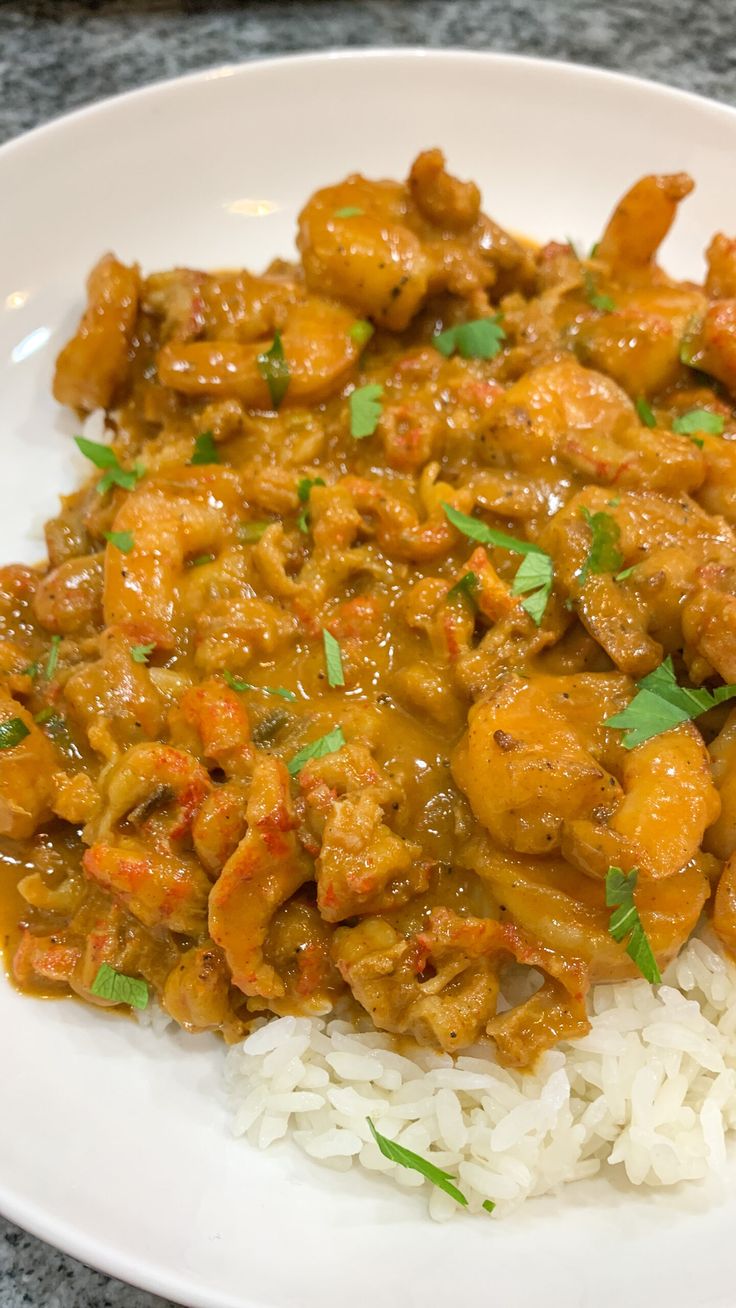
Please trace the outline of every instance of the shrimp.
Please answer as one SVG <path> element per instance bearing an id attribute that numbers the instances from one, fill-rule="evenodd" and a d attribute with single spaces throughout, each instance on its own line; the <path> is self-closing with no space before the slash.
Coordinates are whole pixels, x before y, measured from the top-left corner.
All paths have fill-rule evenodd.
<path id="1" fill-rule="evenodd" d="M 608 931 L 612 908 L 606 904 L 604 879 L 586 875 L 558 856 L 517 855 L 500 849 L 486 839 L 474 840 L 466 852 L 467 859 L 495 897 L 503 913 L 556 954 L 581 960 L 587 970 L 591 984 L 628 979 L 640 974 L 622 944 L 616 942 Z M 634 897 L 645 931 L 662 971 L 677 954 L 694 930 L 710 891 L 706 859 L 699 855 L 679 871 L 663 879 L 653 880 L 640 876 Z"/>
<path id="2" fill-rule="evenodd" d="M 169 713 L 169 725 L 173 740 L 192 752 L 202 756 L 212 765 L 222 768 L 227 777 L 249 777 L 253 769 L 254 749 L 251 740 L 249 716 L 241 696 L 219 680 L 210 679 L 185 691 L 177 706 Z"/>
<path id="3" fill-rule="evenodd" d="M 169 850 L 178 848 L 182 841 L 190 837 L 192 822 L 211 789 L 211 782 L 206 771 L 191 754 L 167 745 L 151 742 L 131 747 L 107 773 L 104 786 L 104 807 L 98 819 L 86 834 L 97 840 L 113 837 L 123 820 L 146 836 L 158 848 Z"/>
<path id="4" fill-rule="evenodd" d="M 619 201 L 606 227 L 596 250 L 596 259 L 610 266 L 623 275 L 649 268 L 675 219 L 679 203 L 694 190 L 694 181 L 685 173 L 666 175 L 646 175 L 635 183 Z"/>
<path id="5" fill-rule="evenodd" d="M 319 910 L 325 921 L 334 922 L 363 913 L 385 912 L 405 902 L 428 886 L 429 864 L 420 859 L 421 847 L 396 835 L 385 823 L 381 806 L 369 789 L 354 797 L 348 796 L 334 803 L 325 825 L 321 849 L 316 865 Z"/>
<path id="6" fill-rule="evenodd" d="M 0 723 L 20 722 L 26 733 L 15 745 L 0 750 L 0 835 L 16 839 L 27 839 L 49 817 L 53 790 L 52 774 L 59 768 L 52 744 L 35 723 L 30 713 L 4 690 L 0 690 Z"/>
<path id="7" fill-rule="evenodd" d="M 690 348 L 689 361 L 692 366 L 705 372 L 722 382 L 732 397 L 736 398 L 736 297 L 717 300 L 708 307 L 698 330 L 689 342 Z"/>
<path id="8" fill-rule="evenodd" d="M 288 370 L 288 387 L 283 398 L 286 404 L 319 403 L 341 388 L 355 374 L 361 348 L 349 333 L 355 319 L 349 310 L 315 296 L 288 309 L 282 336 L 282 344 Z M 228 339 L 187 343 L 171 342 L 160 350 L 157 361 L 159 379 L 162 385 L 187 396 L 203 397 L 213 395 L 236 399 L 261 411 L 273 408 L 272 398 L 259 361 L 272 344 L 268 341 L 246 343 Z"/>
<path id="9" fill-rule="evenodd" d="M 69 558 L 52 570 L 40 581 L 33 598 L 34 613 L 38 621 L 46 630 L 56 634 L 67 635 L 100 626 L 102 617 L 103 558 L 100 554 Z"/>
<path id="10" fill-rule="evenodd" d="M 353 928 L 342 928 L 336 933 L 333 951 L 338 967 L 357 1000 L 367 1009 L 377 1027 L 398 1033 L 410 1033 L 416 1040 L 452 1051 L 473 1043 L 486 1032 L 495 1037 L 502 1060 L 519 1065 L 529 1063 L 555 1040 L 584 1034 L 589 1028 L 584 999 L 588 983 L 585 969 L 577 960 L 561 958 L 517 927 L 490 919 L 463 918 L 442 907 L 431 912 L 427 929 L 412 937 L 403 937 L 386 920 L 369 917 Z M 517 1030 L 509 1029 L 508 1018 L 495 1019 L 499 967 L 507 957 L 545 970 L 549 976 L 543 997 L 537 995 L 516 1011 Z M 543 1025 L 540 1008 L 551 1018 L 552 996 L 556 1002 L 556 1020 Z M 519 1034 L 520 1015 L 526 1013 L 524 1038 Z"/>
<path id="11" fill-rule="evenodd" d="M 210 466 L 184 469 L 173 478 L 145 479 L 123 502 L 112 525 L 115 533 L 131 532 L 133 548 L 126 554 L 110 543 L 105 552 L 104 613 L 106 625 L 134 625 L 144 640 L 168 651 L 175 647 L 177 636 L 177 601 L 187 558 L 210 550 L 219 551 L 231 533 L 235 533 L 244 496 L 239 478 L 232 470 Z"/>
<path id="12" fill-rule="evenodd" d="M 229 781 L 223 784 L 215 786 L 205 798 L 192 823 L 192 836 L 195 852 L 208 873 L 215 879 L 246 834 L 247 826 L 247 805 L 248 787 L 239 781 Z"/>
<path id="13" fill-rule="evenodd" d="M 551 520 L 540 540 L 554 556 L 557 582 L 573 597 L 581 621 L 620 669 L 639 678 L 659 664 L 663 656 L 684 646 L 689 665 L 699 655 L 709 663 L 699 680 L 713 667 L 728 681 L 735 670 L 728 615 L 729 589 L 736 590 L 736 535 L 725 522 L 705 512 L 685 496 L 674 499 L 647 492 L 622 491 L 612 503 L 610 494 L 600 487 L 590 487 L 573 497 Z M 584 514 L 604 513 L 618 528 L 616 549 L 621 571 L 633 566 L 633 574 L 617 582 L 611 572 L 584 576 L 584 566 L 592 537 Z"/>
<path id="14" fill-rule="evenodd" d="M 65 683 L 62 692 L 73 722 L 83 728 L 92 747 L 108 761 L 115 762 L 122 750 L 145 739 L 159 736 L 165 722 L 165 707 L 163 698 L 151 677 L 151 669 L 144 664 L 136 663 L 131 656 L 131 646 L 141 641 L 145 634 L 135 627 L 129 629 L 109 628 L 99 639 L 99 658 L 74 668 Z"/>
<path id="15" fill-rule="evenodd" d="M 665 733 L 629 752 L 622 748 L 618 731 L 604 726 L 604 720 L 623 707 L 630 693 L 628 680 L 620 675 L 583 674 L 576 676 L 537 676 L 531 680 L 511 677 L 490 698 L 471 709 L 468 728 L 451 761 L 456 782 L 466 792 L 477 818 L 503 848 L 521 853 L 550 854 L 561 848 L 566 857 L 594 876 L 603 876 L 608 865 L 638 866 L 647 878 L 671 877 L 695 856 L 706 828 L 717 818 L 720 807 L 702 739 L 690 724 Z"/>
<path id="16" fill-rule="evenodd" d="M 681 354 L 683 338 L 689 334 L 691 323 L 705 311 L 707 301 L 700 289 L 680 286 L 643 284 L 630 287 L 612 286 L 616 298 L 610 310 L 590 315 L 582 322 L 575 341 L 576 353 L 583 362 L 607 374 L 633 397 L 654 395 L 679 381 L 683 373 Z M 658 442 L 662 437 L 650 432 Z"/>
<path id="17" fill-rule="evenodd" d="M 705 287 L 709 297 L 716 300 L 736 298 L 736 238 L 718 232 L 713 238 L 706 252 L 707 272 Z"/>
<path id="18" fill-rule="evenodd" d="M 63 349 L 57 359 L 52 392 L 59 403 L 87 412 L 100 408 L 108 408 L 124 389 L 129 371 L 132 340 L 136 321 L 140 289 L 140 274 L 137 266 L 129 267 L 122 264 L 111 254 L 107 254 L 93 267 L 87 282 L 88 304 L 75 335 Z"/>
<path id="19" fill-rule="evenodd" d="M 296 822 L 289 790 L 289 777 L 284 765 L 273 756 L 265 755 L 256 762 L 247 809 L 248 831 L 224 867 L 210 894 L 209 905 L 209 927 L 212 938 L 223 949 L 232 973 L 233 983 L 247 995 L 268 999 L 284 997 L 285 987 L 275 968 L 265 960 L 263 950 L 274 913 L 312 876 L 310 865 L 301 853 L 294 834 Z"/>
<path id="20" fill-rule="evenodd" d="M 184 952 L 166 979 L 163 992 L 163 1007 L 187 1031 L 219 1030 L 234 1020 L 229 1000 L 230 988 L 229 972 L 222 951 L 210 940 L 201 945 L 193 946 Z"/>
<path id="21" fill-rule="evenodd" d="M 709 745 L 709 751 L 713 779 L 719 793 L 721 804 L 720 814 L 705 833 L 704 848 L 719 859 L 726 860 L 736 852 L 736 710 L 732 708 L 722 728 Z"/>
<path id="22" fill-rule="evenodd" d="M 82 862 L 87 877 L 106 890 L 146 927 L 153 929 L 164 927 L 172 931 L 197 936 L 206 926 L 210 882 L 197 860 L 186 854 L 165 852 L 161 849 L 152 849 L 140 840 L 120 836 L 114 844 L 101 842 L 93 844 L 84 854 Z"/>

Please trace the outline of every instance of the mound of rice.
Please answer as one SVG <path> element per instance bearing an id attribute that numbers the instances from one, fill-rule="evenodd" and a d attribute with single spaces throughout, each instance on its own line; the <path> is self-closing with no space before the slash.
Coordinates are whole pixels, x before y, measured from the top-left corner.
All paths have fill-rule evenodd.
<path id="1" fill-rule="evenodd" d="M 370 1133 L 368 1116 L 382 1135 L 407 1147 L 453 1175 L 475 1213 L 488 1198 L 497 1205 L 495 1217 L 507 1215 L 523 1201 L 609 1167 L 623 1168 L 631 1184 L 663 1186 L 704 1177 L 725 1167 L 725 1133 L 736 1128 L 736 969 L 702 939 L 694 938 L 668 970 L 664 984 L 655 988 L 643 980 L 595 987 L 591 997 L 592 1030 L 586 1038 L 544 1054 L 533 1073 L 510 1072 L 493 1061 L 485 1047 L 454 1059 L 417 1048 L 410 1058 L 395 1051 L 391 1037 L 334 1020 L 283 1017 L 263 1025 L 227 1054 L 226 1074 L 234 1115 L 233 1131 L 263 1149 L 287 1134 L 311 1158 L 340 1171 L 356 1164 L 372 1173 L 383 1173 L 404 1188 L 425 1188 L 431 1216 L 441 1221 L 463 1210 L 452 1199 L 411 1170 L 385 1159 Z"/>

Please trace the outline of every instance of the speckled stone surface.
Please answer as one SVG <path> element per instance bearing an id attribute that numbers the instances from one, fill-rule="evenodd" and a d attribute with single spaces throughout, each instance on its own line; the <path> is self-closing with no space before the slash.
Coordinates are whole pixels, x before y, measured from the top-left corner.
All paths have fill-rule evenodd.
<path id="1" fill-rule="evenodd" d="M 517 0 L 251 0 L 25 0 L 0 0 L 0 141 L 99 97 L 204 66 L 272 54 L 366 45 L 423 45 L 521 52 L 633 72 L 733 103 L 736 99 L 736 42 L 734 38 L 734 0 Z M 164 1301 L 95 1273 L 0 1220 L 0 1308 L 165 1308 Z"/>

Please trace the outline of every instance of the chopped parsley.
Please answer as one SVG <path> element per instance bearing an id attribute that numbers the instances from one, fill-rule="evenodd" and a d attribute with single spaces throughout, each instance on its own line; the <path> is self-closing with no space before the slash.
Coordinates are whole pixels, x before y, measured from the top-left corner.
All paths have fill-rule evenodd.
<path id="1" fill-rule="evenodd" d="M 134 538 L 131 531 L 116 532 L 110 531 L 102 533 L 106 540 L 121 552 L 127 554 L 134 548 Z"/>
<path id="2" fill-rule="evenodd" d="M 639 396 L 636 400 L 636 410 L 642 424 L 653 429 L 656 425 L 656 417 L 650 405 L 644 396 Z"/>
<path id="3" fill-rule="evenodd" d="M 580 510 L 581 516 L 591 530 L 592 536 L 588 552 L 577 579 L 582 588 L 590 575 L 616 572 L 623 562 L 623 557 L 619 549 L 620 533 L 619 525 L 611 515 L 601 511 L 592 514 L 584 505 Z"/>
<path id="4" fill-rule="evenodd" d="M 349 331 L 349 335 L 354 342 L 360 347 L 366 345 L 373 335 L 375 330 L 372 324 L 366 320 L 357 320 L 351 327 Z"/>
<path id="5" fill-rule="evenodd" d="M 287 766 L 291 776 L 295 776 L 308 761 L 324 757 L 342 748 L 346 742 L 341 728 L 338 726 L 326 734 L 299 750 L 290 761 Z"/>
<path id="6" fill-rule="evenodd" d="M 382 1155 L 390 1161 L 417 1172 L 431 1183 L 454 1199 L 460 1206 L 467 1206 L 468 1200 L 457 1187 L 451 1174 L 438 1167 L 406 1147 L 390 1140 L 379 1132 L 368 1116 L 367 1121 L 373 1137 Z M 483 1206 L 488 1212 L 493 1210 L 486 1207 L 492 1201 L 486 1201 Z"/>
<path id="7" fill-rule="evenodd" d="M 584 292 L 586 300 L 593 308 L 602 312 L 611 312 L 615 311 L 616 305 L 612 298 L 606 294 L 599 293 L 593 276 L 590 271 L 586 271 L 584 275 Z"/>
<path id="8" fill-rule="evenodd" d="M 324 652 L 328 683 L 331 688 L 341 687 L 345 685 L 340 645 L 336 639 L 327 629 L 323 627 L 323 638 Z"/>
<path id="9" fill-rule="evenodd" d="M 99 997 L 117 1004 L 125 1004 L 140 1010 L 146 1009 L 149 1001 L 149 988 L 145 980 L 128 976 L 118 972 L 104 962 L 100 967 L 91 986 L 91 993 Z"/>
<path id="10" fill-rule="evenodd" d="M 147 664 L 149 658 L 155 648 L 155 642 L 148 644 L 141 644 L 132 646 L 130 650 L 132 660 L 138 664 Z"/>
<path id="11" fill-rule="evenodd" d="M 98 493 L 103 494 L 113 486 L 118 486 L 126 490 L 132 490 L 145 471 L 142 465 L 137 464 L 130 470 L 123 469 L 115 453 L 111 447 L 77 436 L 75 442 L 81 453 L 99 469 L 104 470 L 104 474 L 97 485 Z"/>
<path id="12" fill-rule="evenodd" d="M 303 506 L 297 518 L 297 525 L 300 531 L 305 534 L 309 531 L 310 517 L 308 505 L 313 486 L 326 486 L 325 480 L 320 477 L 312 479 L 310 478 L 302 478 L 299 482 L 297 488 L 298 499 Z"/>
<path id="13" fill-rule="evenodd" d="M 361 207 L 348 205 L 341 208 L 335 211 L 334 216 L 340 219 L 347 219 L 352 217 L 363 216 L 365 211 Z"/>
<path id="14" fill-rule="evenodd" d="M 54 710 L 51 706 L 47 706 L 34 716 L 34 721 L 39 725 L 44 725 L 50 722 L 54 718 L 55 714 Z"/>
<path id="15" fill-rule="evenodd" d="M 362 439 L 374 434 L 381 416 L 383 389 L 381 385 L 374 383 L 355 389 L 350 395 L 349 400 L 351 435 L 356 439 Z"/>
<path id="16" fill-rule="evenodd" d="M 211 431 L 206 431 L 196 436 L 193 455 L 189 463 L 194 466 L 220 463 L 220 457 L 218 449 Z"/>
<path id="17" fill-rule="evenodd" d="M 259 541 L 266 530 L 270 523 L 266 521 L 253 521 L 251 522 L 241 522 L 239 529 L 239 535 L 241 540 L 245 543 L 251 544 Z"/>
<path id="18" fill-rule="evenodd" d="M 615 909 L 610 918 L 608 929 L 613 939 L 620 943 L 628 936 L 626 951 L 646 980 L 653 984 L 661 982 L 661 976 L 657 962 L 641 921 L 634 899 L 634 894 L 638 877 L 638 869 L 634 868 L 627 875 L 618 867 L 610 867 L 606 875 L 605 887 L 606 905 Z"/>
<path id="19" fill-rule="evenodd" d="M 265 687 L 247 682 L 235 676 L 226 669 L 222 673 L 223 678 L 228 686 L 235 691 L 240 692 L 254 691 L 282 698 L 289 701 L 295 701 L 297 697 L 294 692 L 282 687 Z"/>
<path id="20" fill-rule="evenodd" d="M 190 566 L 194 568 L 203 566 L 212 562 L 215 560 L 215 555 L 211 553 L 207 553 L 195 557 L 191 561 Z"/>
<path id="21" fill-rule="evenodd" d="M 273 408 L 278 410 L 283 400 L 289 387 L 290 375 L 280 332 L 276 329 L 273 342 L 269 350 L 259 355 L 257 360 L 259 372 L 267 384 Z"/>
<path id="22" fill-rule="evenodd" d="M 724 685 L 713 691 L 678 686 L 670 656 L 660 666 L 637 683 L 637 694 L 622 712 L 605 721 L 604 725 L 626 731 L 622 743 L 626 749 L 632 749 L 649 739 L 697 717 L 717 705 L 736 697 L 736 685 Z"/>
<path id="23" fill-rule="evenodd" d="M 0 750 L 4 750 L 12 748 L 16 746 L 31 733 L 26 725 L 19 717 L 15 717 L 0 723 Z"/>
<path id="24" fill-rule="evenodd" d="M 476 593 L 480 585 L 480 580 L 476 573 L 472 571 L 468 571 L 456 582 L 451 586 L 448 592 L 447 598 L 452 599 L 459 598 L 464 600 L 469 603 L 472 607 L 476 607 Z"/>
<path id="25" fill-rule="evenodd" d="M 536 625 L 540 626 L 550 595 L 554 579 L 554 570 L 552 557 L 541 551 L 525 555 L 516 575 L 512 587 L 512 594 L 527 596 L 522 601 L 522 607 L 532 619 Z"/>
<path id="26" fill-rule="evenodd" d="M 448 358 L 456 351 L 463 359 L 474 358 L 489 360 L 495 357 L 500 351 L 507 334 L 500 325 L 501 314 L 494 317 L 479 319 L 453 326 L 433 336 L 432 343 L 439 352 Z"/>
<path id="27" fill-rule="evenodd" d="M 55 635 L 51 637 L 50 648 L 45 668 L 45 676 L 47 680 L 51 680 L 55 673 L 58 664 L 59 650 L 61 639 L 61 635 Z"/>
<path id="28" fill-rule="evenodd" d="M 615 580 L 618 582 L 625 580 L 627 578 L 634 572 L 636 565 L 632 565 L 619 572 L 615 576 Z"/>
<path id="29" fill-rule="evenodd" d="M 534 543 L 520 540 L 493 528 L 443 502 L 442 507 L 450 523 L 468 537 L 482 544 L 496 546 L 527 556 L 518 571 L 512 587 L 512 594 L 528 596 L 522 602 L 522 606 L 536 624 L 540 625 L 551 591 L 554 579 L 553 560 L 542 548 Z"/>
<path id="30" fill-rule="evenodd" d="M 672 431 L 689 436 L 702 432 L 714 435 L 722 435 L 726 423 L 722 416 L 703 409 L 696 408 L 685 413 L 674 419 L 672 423 Z"/>

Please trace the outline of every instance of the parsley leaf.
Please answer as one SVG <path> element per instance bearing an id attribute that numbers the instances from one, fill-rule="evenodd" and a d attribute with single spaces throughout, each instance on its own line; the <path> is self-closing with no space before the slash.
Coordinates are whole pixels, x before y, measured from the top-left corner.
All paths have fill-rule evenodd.
<path id="1" fill-rule="evenodd" d="M 482 1209 L 492 1214 L 495 1209 L 496 1204 L 488 1198 L 481 1205 Z"/>
<path id="2" fill-rule="evenodd" d="M 592 537 L 586 558 L 578 575 L 578 582 L 582 588 L 590 575 L 614 572 L 622 565 L 623 557 L 618 547 L 620 539 L 620 527 L 612 516 L 602 511 L 591 514 L 587 507 L 582 506 L 580 510 L 581 516 L 591 530 Z"/>
<path id="3" fill-rule="evenodd" d="M 550 556 L 543 552 L 526 554 L 517 572 L 512 587 L 512 594 L 517 595 L 528 595 L 522 602 L 522 607 L 537 625 L 540 626 L 551 591 L 554 579 L 553 561 Z"/>
<path id="4" fill-rule="evenodd" d="M 593 308 L 602 312 L 611 312 L 615 311 L 616 307 L 615 303 L 609 295 L 598 293 L 595 281 L 591 272 L 587 270 L 584 275 L 584 292 L 586 300 Z"/>
<path id="5" fill-rule="evenodd" d="M 59 653 L 59 647 L 61 640 L 61 635 L 55 635 L 51 637 L 50 648 L 45 668 L 45 676 L 47 680 L 51 680 L 57 668 Z"/>
<path id="6" fill-rule="evenodd" d="M 442 507 L 448 520 L 460 531 L 471 539 L 483 544 L 497 546 L 527 556 L 517 572 L 511 591 L 516 595 L 524 594 L 528 597 L 522 601 L 522 607 L 539 627 L 547 604 L 554 580 L 553 560 L 541 547 L 531 542 L 522 541 L 503 532 L 489 527 L 477 519 L 463 513 L 443 501 Z"/>
<path id="7" fill-rule="evenodd" d="M 191 466 L 216 464 L 221 461 L 218 449 L 211 431 L 206 431 L 196 436 L 193 453 L 190 462 Z"/>
<path id="8" fill-rule="evenodd" d="M 100 967 L 91 986 L 91 993 L 117 1004 L 126 1004 L 137 1009 L 143 1010 L 147 1007 L 149 1000 L 149 991 L 147 982 L 140 978 L 131 977 L 118 972 L 104 962 Z"/>
<path id="9" fill-rule="evenodd" d="M 252 544 L 260 540 L 270 523 L 266 521 L 254 521 L 250 522 L 241 522 L 239 529 L 239 535 L 241 540 L 245 543 Z"/>
<path id="10" fill-rule="evenodd" d="M 236 677 L 225 668 L 221 673 L 227 685 L 232 689 L 238 692 L 255 691 L 282 698 L 289 701 L 295 701 L 297 697 L 294 692 L 282 687 L 264 687 L 253 684 Z"/>
<path id="11" fill-rule="evenodd" d="M 19 717 L 14 717 L 0 723 L 0 750 L 4 750 L 15 747 L 31 733 L 26 725 Z"/>
<path id="12" fill-rule="evenodd" d="M 432 343 L 438 351 L 448 358 L 456 351 L 463 358 L 476 358 L 488 360 L 494 358 L 500 351 L 506 334 L 500 324 L 500 315 L 490 318 L 478 319 L 451 327 L 433 336 Z"/>
<path id="13" fill-rule="evenodd" d="M 215 555 L 211 553 L 203 554 L 196 557 L 191 560 L 190 565 L 193 568 L 203 566 L 215 560 Z"/>
<path id="14" fill-rule="evenodd" d="M 356 439 L 362 439 L 374 434 L 381 416 L 382 410 L 381 399 L 383 395 L 383 389 L 381 385 L 373 383 L 356 389 L 350 394 L 349 401 L 351 435 Z"/>
<path id="15" fill-rule="evenodd" d="M 722 435 L 726 423 L 722 416 L 703 409 L 696 408 L 685 413 L 673 420 L 672 425 L 672 430 L 677 433 L 691 436 L 695 433 L 703 432 L 714 435 Z"/>
<path id="16" fill-rule="evenodd" d="M 615 580 L 618 582 L 623 581 L 631 575 L 635 569 L 636 565 L 634 564 L 619 572 L 615 576 Z"/>
<path id="17" fill-rule="evenodd" d="M 322 758 L 342 748 L 346 744 L 341 727 L 336 728 L 299 750 L 290 761 L 287 766 L 291 776 L 295 776 L 309 760 Z"/>
<path id="18" fill-rule="evenodd" d="M 627 875 L 618 867 L 610 867 L 606 875 L 605 887 L 606 905 L 615 909 L 610 918 L 608 929 L 612 937 L 620 944 L 628 934 L 629 941 L 625 949 L 647 981 L 653 984 L 661 982 L 661 976 L 657 962 L 645 932 L 633 897 L 638 878 L 638 869 L 634 868 Z"/>
<path id="19" fill-rule="evenodd" d="M 291 379 L 280 332 L 275 330 L 273 342 L 269 350 L 259 355 L 257 360 L 259 372 L 267 384 L 273 408 L 278 409 L 286 394 Z"/>
<path id="20" fill-rule="evenodd" d="M 358 320 L 350 327 L 349 334 L 352 340 L 360 347 L 366 345 L 373 335 L 375 330 L 372 324 L 366 320 Z"/>
<path id="21" fill-rule="evenodd" d="M 134 538 L 131 531 L 113 532 L 111 531 L 102 533 L 106 540 L 121 552 L 127 554 L 134 548 Z"/>
<path id="22" fill-rule="evenodd" d="M 342 219 L 345 219 L 358 216 L 363 216 L 365 211 L 361 207 L 348 205 L 341 208 L 335 211 L 334 217 Z"/>
<path id="23" fill-rule="evenodd" d="M 448 599 L 460 598 L 466 600 L 472 607 L 476 606 L 475 594 L 479 587 L 480 583 L 479 579 L 476 573 L 472 571 L 468 571 L 456 582 L 449 589 L 447 595 Z"/>
<path id="24" fill-rule="evenodd" d="M 390 1140 L 379 1132 L 368 1116 L 367 1121 L 373 1137 L 382 1155 L 389 1160 L 402 1166 L 419 1173 L 434 1185 L 449 1195 L 461 1206 L 467 1206 L 468 1200 L 457 1187 L 451 1174 L 438 1167 L 406 1147 Z"/>
<path id="25" fill-rule="evenodd" d="M 147 664 L 149 657 L 155 648 L 155 643 L 135 645 L 130 648 L 131 657 L 133 661 L 138 664 Z"/>
<path id="26" fill-rule="evenodd" d="M 127 490 L 132 490 L 146 470 L 137 463 L 132 470 L 124 470 L 111 447 L 77 436 L 75 442 L 81 453 L 99 469 L 105 470 L 104 475 L 97 485 L 97 493 L 104 494 L 113 484 Z"/>
<path id="27" fill-rule="evenodd" d="M 310 478 L 302 478 L 299 482 L 297 488 L 298 497 L 303 506 L 297 519 L 297 525 L 300 531 L 306 534 L 309 530 L 310 516 L 308 506 L 312 488 L 315 486 L 326 486 L 325 480 L 320 477 L 312 479 Z"/>
<path id="28" fill-rule="evenodd" d="M 331 688 L 342 687 L 345 683 L 340 646 L 337 640 L 327 629 L 323 627 L 323 641 L 328 683 Z"/>
<path id="29" fill-rule="evenodd" d="M 656 418 L 652 409 L 648 402 L 644 396 L 639 396 L 635 402 L 637 413 L 643 425 L 653 429 L 656 425 Z"/>
<path id="30" fill-rule="evenodd" d="M 622 743 L 626 749 L 631 749 L 651 738 L 698 716 L 719 704 L 736 697 L 736 685 L 722 685 L 713 691 L 678 686 L 670 656 L 660 666 L 637 683 L 637 694 L 622 712 L 605 721 L 603 725 L 626 731 Z"/>

